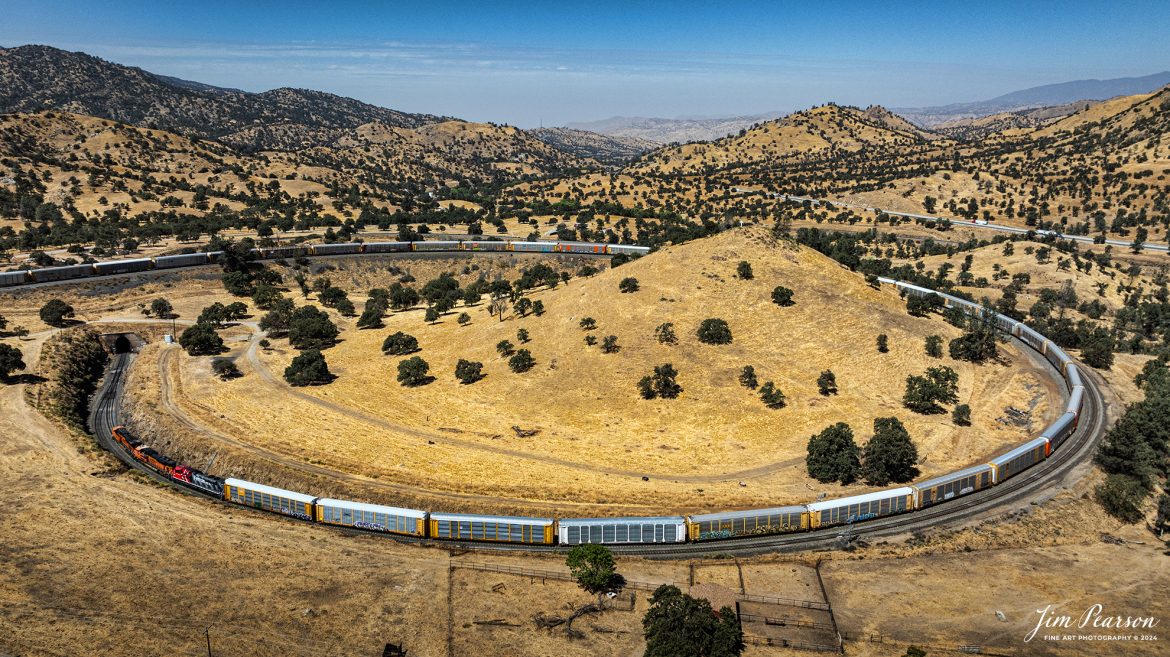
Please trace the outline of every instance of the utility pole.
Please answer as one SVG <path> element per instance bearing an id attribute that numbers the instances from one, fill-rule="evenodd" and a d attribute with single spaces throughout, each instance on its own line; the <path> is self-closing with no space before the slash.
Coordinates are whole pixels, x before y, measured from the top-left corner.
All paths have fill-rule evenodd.
<path id="1" fill-rule="evenodd" d="M 207 646 L 208 657 L 213 657 L 209 633 L 211 625 L 205 628 L 205 634 Z"/>

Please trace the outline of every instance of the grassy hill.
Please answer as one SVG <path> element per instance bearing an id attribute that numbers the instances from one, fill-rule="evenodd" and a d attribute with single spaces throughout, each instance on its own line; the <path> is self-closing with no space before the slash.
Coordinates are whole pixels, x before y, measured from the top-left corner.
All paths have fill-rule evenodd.
<path id="1" fill-rule="evenodd" d="M 510 498 L 623 504 L 640 510 L 693 509 L 799 501 L 816 496 L 812 491 L 841 492 L 806 478 L 803 463 L 808 436 L 837 421 L 850 422 L 863 444 L 876 417 L 896 416 L 905 422 L 920 449 L 926 474 L 976 461 L 1028 434 L 1028 428 L 998 421 L 1009 405 L 1027 411 L 1037 429 L 1056 405 L 1041 374 L 1009 348 L 1007 362 L 979 367 L 925 356 L 922 340 L 932 333 L 951 339 L 959 332 L 936 318 L 912 319 L 893 291 L 868 288 L 860 278 L 813 251 L 771 243 L 765 233 L 746 229 L 675 247 L 594 276 L 535 293 L 547 310 L 542 316 L 491 318 L 483 305 L 459 307 L 433 324 L 424 323 L 421 311 L 395 313 L 381 330 L 355 330 L 351 320 L 341 320 L 343 341 L 324 353 L 337 380 L 327 386 L 302 390 L 311 400 L 281 392 L 242 359 L 245 377 L 226 383 L 205 381 L 205 363 L 196 358 L 184 365 L 185 384 L 212 424 L 230 426 L 230 433 L 307 459 L 427 488 Z M 973 406 L 975 426 L 956 429 L 948 415 L 918 416 L 901 407 L 903 378 L 942 363 L 959 372 L 961 401 Z M 435 381 L 414 389 L 395 382 L 399 358 L 380 355 L 381 340 L 399 329 L 416 337 Z M 648 401 L 638 396 L 637 381 L 663 363 L 672 363 L 684 392 L 678 399 Z M 772 381 L 787 395 L 787 407 L 771 410 L 737 380 L 743 365 L 753 365 L 761 383 Z M 705 318 L 725 318 L 735 339 L 728 345 L 700 344 L 694 332 Z M 530 372 L 514 374 L 495 346 L 505 339 L 531 351 L 537 363 Z M 261 368 L 277 378 L 296 353 L 277 341 L 277 350 L 257 353 Z M 462 385 L 452 375 L 459 359 L 483 362 L 486 379 Z M 841 394 L 827 397 L 818 394 L 816 379 L 825 368 L 835 372 Z M 796 305 L 782 309 L 769 300 L 777 283 L 796 290 Z M 611 354 L 584 342 L 585 335 L 616 336 L 620 351 Z M 672 322 L 679 344 L 662 344 L 655 337 L 656 326 Z M 756 278 L 742 281 L 734 276 L 739 260 L 752 262 Z M 619 281 L 637 277 L 641 290 L 628 295 L 617 291 Z M 890 353 L 880 355 L 873 346 L 879 332 L 889 335 Z M 365 285 L 387 284 L 363 274 L 350 294 L 356 299 Z M 456 268 L 457 261 L 444 265 L 464 278 L 478 272 Z M 329 275 L 344 288 L 348 268 Z M 598 328 L 586 332 L 579 323 L 592 316 Z M 473 320 L 464 327 L 454 320 L 466 310 Z M 538 431 L 534 437 L 519 437 L 512 427 Z M 530 343 L 516 339 L 521 327 L 530 333 Z"/>

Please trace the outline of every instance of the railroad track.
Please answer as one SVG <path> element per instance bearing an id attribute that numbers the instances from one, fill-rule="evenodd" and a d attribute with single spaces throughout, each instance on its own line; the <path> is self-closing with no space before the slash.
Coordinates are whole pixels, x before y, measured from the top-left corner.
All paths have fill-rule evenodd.
<path id="1" fill-rule="evenodd" d="M 1077 429 L 1052 456 L 1001 484 L 918 511 L 857 523 L 849 530 L 854 538 L 871 540 L 920 532 L 928 532 L 957 526 L 983 514 L 1012 511 L 1029 506 L 1040 494 L 1062 483 L 1079 466 L 1090 458 L 1108 423 L 1107 406 L 1098 386 L 1103 383 L 1097 374 L 1082 366 L 1086 397 Z M 835 548 L 840 544 L 845 527 L 836 526 L 812 531 L 787 534 L 775 534 L 698 543 L 669 544 L 609 545 L 612 552 L 656 558 L 693 558 L 705 555 L 750 555 Z M 112 437 L 112 429 L 120 424 L 120 405 L 126 374 L 134 358 L 134 354 L 118 354 L 111 361 L 91 405 L 90 426 L 99 444 L 132 468 L 185 493 L 229 503 L 182 485 L 161 475 L 130 456 Z M 330 527 L 348 534 L 374 534 L 404 543 L 467 551 L 554 553 L 567 551 L 565 546 L 518 545 L 434 540 L 347 528 Z M 285 520 L 317 524 L 280 515 Z"/>

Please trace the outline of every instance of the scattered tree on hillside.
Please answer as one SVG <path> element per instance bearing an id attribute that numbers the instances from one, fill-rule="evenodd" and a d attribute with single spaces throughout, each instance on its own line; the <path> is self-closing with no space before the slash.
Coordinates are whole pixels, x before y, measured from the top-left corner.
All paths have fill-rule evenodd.
<path id="1" fill-rule="evenodd" d="M 619 339 L 614 335 L 609 335 L 604 338 L 602 342 L 602 349 L 603 353 L 610 354 L 619 352 L 621 348 L 617 343 Z"/>
<path id="2" fill-rule="evenodd" d="M 750 263 L 746 261 L 740 261 L 737 266 L 737 277 L 743 280 L 750 280 L 754 278 L 752 267 Z"/>
<path id="3" fill-rule="evenodd" d="M 290 385 L 296 387 L 327 384 L 335 378 L 329 370 L 324 357 L 318 349 L 307 349 L 295 357 L 284 372 L 284 378 Z"/>
<path id="4" fill-rule="evenodd" d="M 584 341 L 587 346 L 595 346 L 598 341 L 596 336 L 592 334 L 586 334 L 584 337 Z"/>
<path id="5" fill-rule="evenodd" d="M 753 390 L 758 387 L 758 381 L 753 365 L 745 365 L 741 370 L 738 380 L 743 386 Z"/>
<path id="6" fill-rule="evenodd" d="M 907 377 L 903 403 L 905 407 L 917 413 L 924 414 L 932 414 L 945 412 L 939 403 L 955 403 L 958 399 L 958 374 L 952 369 L 945 366 L 930 367 L 922 376 L 911 375 Z"/>
<path id="7" fill-rule="evenodd" d="M 532 309 L 533 314 L 537 316 L 541 316 L 545 313 L 545 308 L 544 304 L 542 300 L 537 300 L 533 302 Z"/>
<path id="8" fill-rule="evenodd" d="M 838 393 L 838 389 L 834 373 L 830 370 L 824 370 L 819 376 L 817 382 L 819 393 L 826 396 L 830 395 L 834 395 Z"/>
<path id="9" fill-rule="evenodd" d="M 597 324 L 593 317 L 585 317 L 580 320 L 579 324 L 580 328 L 587 331 L 595 329 L 597 326 Z"/>
<path id="10" fill-rule="evenodd" d="M 983 316 L 969 315 L 965 319 L 966 327 L 963 335 L 952 340 L 949 345 L 949 354 L 952 359 L 980 363 L 997 358 L 998 352 L 998 335 L 994 320 L 993 312 L 985 303 Z"/>
<path id="11" fill-rule="evenodd" d="M 646 399 L 652 399 L 660 397 L 666 399 L 673 399 L 678 397 L 684 389 L 676 382 L 677 372 L 670 363 L 655 367 L 652 375 L 644 377 L 638 382 L 638 388 L 642 397 Z"/>
<path id="12" fill-rule="evenodd" d="M 876 345 L 878 353 L 888 353 L 889 349 L 888 340 L 888 336 L 885 334 L 879 334 L 876 339 Z"/>
<path id="13" fill-rule="evenodd" d="M 533 304 L 531 300 L 526 297 L 519 297 L 513 304 L 513 310 L 521 318 L 525 317 L 533 309 Z"/>
<path id="14" fill-rule="evenodd" d="M 909 314 L 916 317 L 924 317 L 928 315 L 932 312 L 939 312 L 943 310 L 944 306 L 944 300 L 940 295 L 932 293 L 928 295 L 921 296 L 913 294 L 906 296 L 906 309 Z"/>
<path id="15" fill-rule="evenodd" d="M 971 410 L 969 405 L 965 404 L 957 404 L 952 411 L 952 422 L 958 426 L 971 426 Z"/>
<path id="16" fill-rule="evenodd" d="M 513 355 L 515 347 L 513 343 L 507 340 L 502 340 L 496 344 L 496 349 L 501 357 L 508 357 Z"/>
<path id="17" fill-rule="evenodd" d="M 419 350 L 419 344 L 416 338 L 403 332 L 399 331 L 386 337 L 382 345 L 382 350 L 385 354 L 398 356 L 411 354 Z"/>
<path id="18" fill-rule="evenodd" d="M 655 327 L 655 336 L 658 342 L 665 345 L 674 345 L 678 343 L 678 339 L 672 322 L 666 322 Z"/>
<path id="19" fill-rule="evenodd" d="M 429 364 L 419 356 L 413 356 L 399 362 L 397 380 L 401 385 L 409 387 L 414 387 L 426 384 L 433 380 L 433 377 L 428 376 L 429 368 Z"/>
<path id="20" fill-rule="evenodd" d="M 865 446 L 862 473 L 868 485 L 884 486 L 890 483 L 903 483 L 913 480 L 919 473 L 917 466 L 918 454 L 915 446 L 903 424 L 896 417 L 874 419 L 874 435 Z"/>
<path id="21" fill-rule="evenodd" d="M 472 318 L 468 313 L 464 312 L 459 315 L 457 319 L 457 323 L 464 326 L 470 323 Z"/>
<path id="22" fill-rule="evenodd" d="M 483 364 L 480 362 L 459 359 L 455 369 L 455 376 L 463 384 L 471 384 L 480 380 L 484 377 L 483 370 Z"/>
<path id="23" fill-rule="evenodd" d="M 424 315 L 424 320 L 428 323 L 433 324 L 439 320 L 441 315 L 437 307 L 433 305 L 426 307 Z"/>
<path id="24" fill-rule="evenodd" d="M 516 373 L 523 373 L 531 370 L 535 364 L 535 360 L 528 349 L 518 349 L 509 359 L 508 364 L 510 369 Z"/>
<path id="25" fill-rule="evenodd" d="M 942 344 L 944 339 L 938 335 L 930 335 L 925 338 L 925 352 L 927 356 L 934 358 L 942 358 L 943 354 Z"/>
<path id="26" fill-rule="evenodd" d="M 783 286 L 778 286 L 773 289 L 771 296 L 773 303 L 774 303 L 782 307 L 790 306 L 794 304 L 793 298 L 794 294 L 793 290 Z"/>
<path id="27" fill-rule="evenodd" d="M 632 277 L 626 277 L 621 280 L 618 287 L 621 293 L 630 293 L 637 292 L 640 288 L 638 280 Z"/>
<path id="28" fill-rule="evenodd" d="M 528 343 L 530 340 L 530 334 L 526 328 L 519 328 L 517 331 L 517 339 L 519 343 L 524 344 Z"/>
<path id="29" fill-rule="evenodd" d="M 718 318 L 710 318 L 702 321 L 697 331 L 697 336 L 701 343 L 719 345 L 732 343 L 732 335 L 729 327 L 726 321 Z"/>
<path id="30" fill-rule="evenodd" d="M 856 480 L 860 471 L 860 451 L 854 440 L 852 429 L 845 423 L 839 422 L 826 428 L 810 438 L 807 448 L 806 466 L 810 476 L 822 483 L 838 481 L 843 484 L 849 484 Z"/>
<path id="31" fill-rule="evenodd" d="M 774 385 L 772 381 L 768 381 L 760 387 L 760 398 L 767 407 L 773 409 L 778 409 L 786 406 L 786 398 L 783 392 Z"/>
<path id="32" fill-rule="evenodd" d="M 1111 368 L 1114 360 L 1113 348 L 1114 340 L 1110 332 L 1104 328 L 1096 327 L 1087 333 L 1082 340 L 1081 349 L 1081 360 L 1092 367 L 1106 370 Z"/>

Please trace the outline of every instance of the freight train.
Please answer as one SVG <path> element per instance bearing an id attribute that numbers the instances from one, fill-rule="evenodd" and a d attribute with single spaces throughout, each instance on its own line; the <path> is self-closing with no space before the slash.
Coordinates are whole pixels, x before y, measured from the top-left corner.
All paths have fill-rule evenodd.
<path id="1" fill-rule="evenodd" d="M 255 260 L 271 260 L 302 257 L 417 252 L 460 252 L 465 251 L 486 252 L 561 253 L 591 255 L 619 255 L 640 256 L 649 252 L 650 247 L 631 245 L 575 242 L 475 240 L 452 241 L 360 242 L 263 247 L 250 250 Z M 214 251 L 51 267 L 0 272 L 0 288 L 28 284 L 216 264 L 223 252 Z"/>
<path id="2" fill-rule="evenodd" d="M 989 313 L 998 328 L 1045 356 L 1060 373 L 1070 393 L 1064 413 L 1038 436 L 983 463 L 915 483 L 858 495 L 782 507 L 660 517 L 545 518 L 447 513 L 324 498 L 238 479 L 221 479 L 175 462 L 145 446 L 122 427 L 114 428 L 114 439 L 135 458 L 161 474 L 194 489 L 233 503 L 318 523 L 436 540 L 475 541 L 528 545 L 627 544 L 660 544 L 714 541 L 818 529 L 917 511 L 1001 484 L 1050 457 L 1074 433 L 1084 405 L 1085 389 L 1078 367 L 1062 349 L 1022 323 L 959 298 L 883 277 L 880 282 L 892 285 L 903 295 L 938 295 L 947 307 L 956 307 L 969 314 Z"/>

